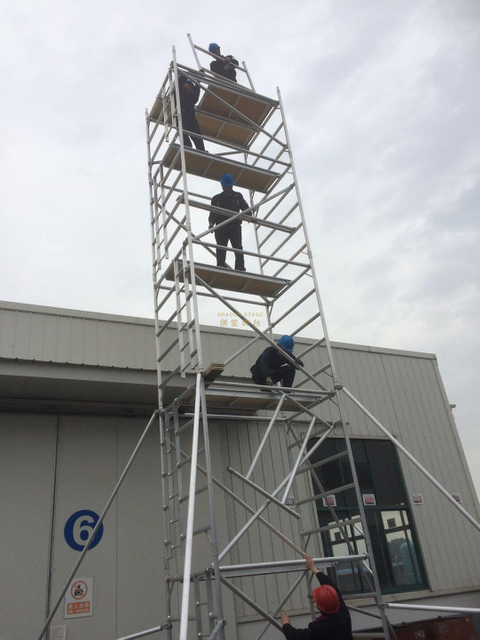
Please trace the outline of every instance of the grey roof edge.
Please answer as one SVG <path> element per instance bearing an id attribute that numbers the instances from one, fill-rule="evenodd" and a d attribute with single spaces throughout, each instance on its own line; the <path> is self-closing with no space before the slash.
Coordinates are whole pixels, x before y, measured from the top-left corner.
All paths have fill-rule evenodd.
<path id="1" fill-rule="evenodd" d="M 154 319 L 99 312 L 85 311 L 26 303 L 5 301 L 0 301 L 0 310 L 18 311 L 30 313 L 53 315 L 83 319 L 97 320 L 143 326 L 154 326 Z M 401 356 L 433 360 L 437 360 L 436 355 L 432 353 L 356 344 L 343 342 L 331 341 L 332 347 L 340 349 Z M 222 334 L 226 331 L 211 325 L 201 325 L 203 332 Z M 244 337 L 250 333 L 242 330 L 229 329 L 230 334 Z M 312 344 L 316 339 L 300 337 L 297 342 L 303 344 Z"/>
<path id="2" fill-rule="evenodd" d="M 22 311 L 24 312 L 51 315 L 55 315 L 83 319 L 100 320 L 108 322 L 114 322 L 130 324 L 137 324 L 147 326 L 154 326 L 154 320 L 149 318 L 144 318 L 100 312 L 95 312 L 48 306 L 26 303 L 3 301 L 0 300 L 0 310 Z"/>
<path id="3" fill-rule="evenodd" d="M 7 374 L 12 375 L 21 370 L 22 377 L 42 377 L 43 372 L 49 372 L 54 369 L 60 372 L 71 371 L 75 371 L 96 372 L 100 371 L 109 372 L 129 372 L 133 375 L 149 376 L 157 371 L 154 367 L 150 368 L 142 368 L 127 366 L 123 366 L 62 361 L 21 358 L 0 356 L 0 376 Z M 30 371 L 18 368 L 26 366 L 30 367 Z M 163 373 L 169 373 L 171 369 L 165 369 Z M 11 368 L 7 372 L 5 365 Z M 65 373 L 61 373 L 60 376 L 65 376 Z"/>
<path id="4" fill-rule="evenodd" d="M 435 354 L 428 352 L 422 352 L 383 347 L 340 342 L 331 341 L 332 346 L 344 350 L 350 350 L 393 355 L 397 355 L 407 357 L 412 357 L 424 359 L 437 360 L 437 358 Z M 313 343 L 313 340 L 309 341 Z"/>

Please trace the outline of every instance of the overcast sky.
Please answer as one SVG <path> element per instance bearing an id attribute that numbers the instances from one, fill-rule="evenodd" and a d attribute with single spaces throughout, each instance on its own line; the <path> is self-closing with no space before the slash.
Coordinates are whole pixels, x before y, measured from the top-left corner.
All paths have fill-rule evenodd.
<path id="1" fill-rule="evenodd" d="M 70 308 L 151 317 L 152 308 L 148 196 L 144 109 L 151 107 L 171 58 L 171 45 L 176 44 L 179 61 L 194 66 L 186 35 L 190 31 L 198 45 L 217 41 L 225 52 L 247 62 L 258 92 L 275 97 L 277 84 L 282 90 L 310 235 L 316 250 L 315 263 L 332 340 L 436 353 L 447 392 L 476 484 L 480 489 L 479 332 L 479 262 L 478 239 L 480 192 L 480 2 L 476 0 L 283 0 L 216 3 L 201 1 L 69 0 L 2 0 L 0 28 L 1 49 L 0 154 L 1 186 L 0 299 Z"/>

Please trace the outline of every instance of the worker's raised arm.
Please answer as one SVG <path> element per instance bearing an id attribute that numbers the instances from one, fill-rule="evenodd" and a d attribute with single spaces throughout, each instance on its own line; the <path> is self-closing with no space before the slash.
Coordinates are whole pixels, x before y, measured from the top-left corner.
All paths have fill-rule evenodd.
<path id="1" fill-rule="evenodd" d="M 307 555 L 305 559 L 305 567 L 309 570 L 316 575 L 318 580 L 321 585 L 328 585 L 332 587 L 340 594 L 337 584 L 326 574 L 321 571 L 316 567 L 312 557 Z"/>

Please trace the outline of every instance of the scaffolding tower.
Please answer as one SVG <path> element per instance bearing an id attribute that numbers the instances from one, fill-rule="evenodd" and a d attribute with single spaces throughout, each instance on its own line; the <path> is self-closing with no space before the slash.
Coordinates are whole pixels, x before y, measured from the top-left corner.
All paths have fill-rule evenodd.
<path id="1" fill-rule="evenodd" d="M 322 548 L 319 536 L 334 529 L 343 537 L 349 556 L 317 559 L 325 566 L 346 564 L 361 575 L 369 589 L 359 597 L 371 597 L 377 603 L 382 630 L 376 637 L 394 637 L 385 613 L 343 406 L 346 396 L 369 415 L 338 378 L 320 297 L 280 90 L 276 100 L 256 93 L 245 63 L 234 67 L 249 86 L 226 79 L 200 63 L 200 56 L 217 57 L 195 44 L 188 35 L 197 66 L 196 70 L 178 63 L 173 48 L 173 59 L 152 110 L 146 114 L 151 212 L 153 273 L 157 346 L 159 415 L 161 440 L 168 638 L 225 638 L 229 636 L 223 601 L 225 592 L 231 592 L 267 620 L 261 638 L 270 625 L 281 628 L 275 617 L 304 579 L 302 556 Z M 263 498 L 260 508 L 254 508 L 213 475 L 208 420 L 244 421 L 255 412 L 266 412 L 264 435 L 246 469 L 227 468 L 235 480 Z M 317 339 L 297 356 L 308 359 L 316 350 L 322 365 L 313 372 L 287 356 L 299 371 L 293 389 L 260 386 L 246 381 L 221 380 L 223 372 L 234 371 L 237 360 L 246 352 L 255 356 L 268 345 L 279 349 L 273 331 L 298 336 L 305 330 Z M 202 349 L 202 324 L 217 304 L 247 325 L 255 334 L 221 363 L 205 361 Z M 226 563 L 230 553 L 254 523 L 260 523 L 297 553 L 298 560 L 249 564 Z M 237 218 L 244 223 L 246 272 L 215 266 L 216 243 L 207 224 L 207 213 L 213 210 L 227 217 L 222 226 Z M 235 584 L 235 578 L 301 571 L 272 616 Z M 332 461 L 331 457 L 312 464 L 315 454 L 332 431 L 344 438 L 345 449 L 337 455 L 348 468 L 349 483 L 325 492 L 316 469 Z M 185 145 L 184 137 L 196 134 L 184 128 L 180 106 L 179 79 L 185 75 L 204 91 L 195 112 L 208 152 Z M 275 427 L 282 427 L 290 471 L 276 487 L 269 486 L 269 478 L 262 471 L 262 453 Z M 219 548 L 215 511 L 217 490 L 242 507 L 246 517 L 243 525 L 224 548 Z M 249 191 L 250 208 L 239 213 L 210 206 L 213 185 L 226 171 L 234 177 L 235 186 Z M 338 520 L 331 496 L 348 491 L 354 492 L 358 515 L 348 520 Z M 286 535 L 261 514 L 268 510 L 279 509 L 283 516 L 298 522 L 299 544 Z M 319 500 L 329 507 L 333 524 L 312 527 L 312 509 Z M 262 329 L 241 310 L 247 306 L 264 309 L 268 325 Z M 178 356 L 178 365 L 165 377 L 162 372 L 163 359 L 174 350 Z M 351 534 L 363 540 L 364 554 L 356 555 Z M 200 510 L 196 503 L 203 492 L 207 495 Z M 173 384 L 177 378 L 186 380 L 184 387 Z M 444 489 L 452 504 L 459 506 Z"/>
<path id="2" fill-rule="evenodd" d="M 201 64 L 200 56 L 209 61 L 217 56 L 194 44 L 188 35 L 197 69 L 178 63 L 174 47 L 173 58 L 152 109 L 146 112 L 158 390 L 158 406 L 113 492 L 40 635 L 41 640 L 116 495 L 150 427 L 159 419 L 161 451 L 166 622 L 122 639 L 127 640 L 165 631 L 169 640 L 197 638 L 234 639 L 235 631 L 226 614 L 226 597 L 240 600 L 266 620 L 258 640 L 272 627 L 281 628 L 276 616 L 302 584 L 311 593 L 311 585 L 304 568 L 304 555 L 318 556 L 323 547 L 322 536 L 335 534 L 343 539 L 349 554 L 341 557 L 314 557 L 321 567 L 348 568 L 367 588 L 347 598 L 372 598 L 378 607 L 377 615 L 355 607 L 350 609 L 378 618 L 382 632 L 367 634 L 369 638 L 395 638 L 382 599 L 344 408 L 346 398 L 364 413 L 479 531 L 480 526 L 339 380 L 321 302 L 280 90 L 274 99 L 256 93 L 245 63 L 233 66 L 249 86 L 226 79 Z M 293 388 L 254 384 L 235 374 L 238 362 L 253 361 L 267 345 L 280 349 L 273 332 L 299 337 L 305 332 L 316 339 L 295 356 L 281 353 L 298 370 Z M 241 468 L 228 467 L 230 486 L 213 474 L 220 463 L 213 459 L 209 423 L 221 421 L 225 428 L 233 421 L 262 423 L 262 436 Z M 251 329 L 241 344 L 232 340 L 232 353 L 220 362 L 206 362 L 202 347 L 203 327 L 220 307 Z M 222 226 L 237 218 L 243 223 L 246 272 L 216 266 L 216 243 L 206 219 L 211 210 L 227 217 Z M 294 559 L 243 564 L 237 548 L 253 526 L 266 530 L 291 550 Z M 185 143 L 193 133 L 184 127 L 180 105 L 179 76 L 186 76 L 203 90 L 195 113 L 208 151 L 197 150 Z M 276 611 L 267 611 L 237 584 L 247 578 L 250 585 L 280 573 L 289 575 L 289 589 L 279 597 Z M 236 188 L 248 190 L 250 207 L 239 213 L 211 206 L 211 195 L 225 171 L 233 176 Z M 220 498 L 235 507 L 237 530 L 224 546 L 220 548 L 216 510 Z M 272 477 L 264 467 L 263 458 L 271 439 L 282 437 L 284 456 L 278 465 L 289 470 L 274 487 Z M 321 467 L 340 459 L 347 482 L 327 492 L 322 484 Z M 356 515 L 348 519 L 338 519 L 335 496 L 347 492 L 356 500 Z M 324 441 L 332 434 L 344 440 L 344 448 L 334 456 L 319 457 Z M 329 508 L 332 522 L 320 528 L 315 511 L 319 503 Z M 262 309 L 267 324 L 262 328 L 244 308 Z M 167 375 L 164 371 L 168 354 L 177 363 Z M 242 497 L 247 489 L 254 505 Z M 356 553 L 352 540 L 365 551 Z M 315 609 L 310 597 L 312 620 Z M 321 363 L 311 370 L 309 363 Z M 368 637 L 355 631 L 354 637 Z"/>
<path id="3" fill-rule="evenodd" d="M 158 380 L 162 459 L 166 586 L 169 638 L 206 637 L 228 637 L 222 594 L 228 589 L 265 618 L 267 626 L 281 628 L 277 620 L 234 584 L 234 578 L 271 575 L 273 571 L 297 572 L 304 568 L 300 560 L 245 565 L 226 564 L 225 559 L 253 524 L 259 521 L 301 556 L 315 547 L 310 541 L 326 530 L 336 528 L 344 539 L 350 555 L 333 562 L 354 564 L 370 585 L 370 594 L 380 607 L 381 596 L 340 394 L 339 385 L 321 302 L 280 92 L 276 100 L 256 93 L 245 64 L 237 70 L 245 75 L 251 87 L 232 82 L 202 66 L 198 55 L 209 53 L 189 40 L 199 69 L 187 67 L 173 59 L 152 110 L 147 115 L 147 131 L 157 347 Z M 246 414 L 263 409 L 271 413 L 262 439 L 247 470 L 227 469 L 233 476 L 263 497 L 264 503 L 256 510 L 213 476 L 208 422 L 222 411 L 224 421 L 244 419 Z M 300 359 L 321 348 L 322 366 L 312 373 L 290 357 L 299 371 L 294 388 L 264 387 L 246 382 L 223 382 L 220 374 L 248 350 L 252 354 L 269 345 L 279 349 L 273 337 L 273 330 L 296 336 L 305 330 L 318 339 L 299 355 Z M 202 350 L 202 317 L 215 302 L 246 323 L 256 334 L 222 363 L 205 362 Z M 346 448 L 341 455 L 350 466 L 351 482 L 325 493 L 317 474 L 313 474 L 315 491 L 297 489 L 298 476 L 332 460 L 327 459 L 312 466 L 310 458 L 334 429 L 344 434 Z M 246 228 L 245 254 L 248 266 L 245 273 L 215 266 L 215 242 L 206 224 L 206 213 L 213 210 L 227 217 L 223 225 L 238 217 Z M 291 470 L 275 489 L 260 480 L 261 454 L 274 427 L 282 426 Z M 185 146 L 184 135 L 194 135 L 183 127 L 178 79 L 186 76 L 204 90 L 195 114 L 209 152 Z M 216 529 L 214 484 L 244 508 L 247 517 L 243 526 L 223 549 L 219 548 Z M 211 180 L 217 182 L 225 171 L 233 176 L 236 186 L 249 191 L 250 209 L 237 214 L 210 206 Z M 270 506 L 282 510 L 290 519 L 299 520 L 300 546 L 260 515 Z M 330 496 L 354 489 L 359 514 L 349 521 L 338 521 Z M 302 516 L 323 499 L 329 507 L 334 524 L 327 527 L 304 526 Z M 268 325 L 263 330 L 241 312 L 246 305 L 264 309 Z M 162 362 L 173 349 L 178 353 L 178 365 L 167 377 L 162 374 Z M 365 553 L 357 556 L 348 533 L 353 526 L 365 541 Z M 196 378 L 183 391 L 171 384 L 175 376 Z M 275 616 L 304 578 L 303 571 L 278 605 Z M 208 494 L 208 507 L 196 512 L 196 497 L 205 490 Z M 384 632 L 377 637 L 388 638 L 388 622 L 381 606 L 379 616 Z M 196 538 L 208 534 L 209 552 Z M 308 421 L 306 432 L 301 434 L 298 424 L 301 419 Z M 158 315 L 171 306 L 167 321 Z M 331 563 L 333 558 L 321 558 L 320 563 Z M 205 552 L 211 559 L 205 564 Z"/>

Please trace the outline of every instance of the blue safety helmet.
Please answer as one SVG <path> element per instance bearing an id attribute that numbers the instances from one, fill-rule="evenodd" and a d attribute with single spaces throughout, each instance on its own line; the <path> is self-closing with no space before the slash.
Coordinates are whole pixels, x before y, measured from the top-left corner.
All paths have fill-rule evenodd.
<path id="1" fill-rule="evenodd" d="M 224 173 L 221 177 L 220 181 L 223 188 L 224 187 L 230 187 L 234 185 L 234 180 L 233 176 L 229 173 Z"/>
<path id="2" fill-rule="evenodd" d="M 278 340 L 278 344 L 286 351 L 289 352 L 293 352 L 294 344 L 294 339 L 289 335 L 284 335 Z"/>
<path id="3" fill-rule="evenodd" d="M 210 53 L 213 53 L 215 50 L 221 48 L 219 47 L 221 46 L 216 43 L 210 43 L 208 49 Z"/>

